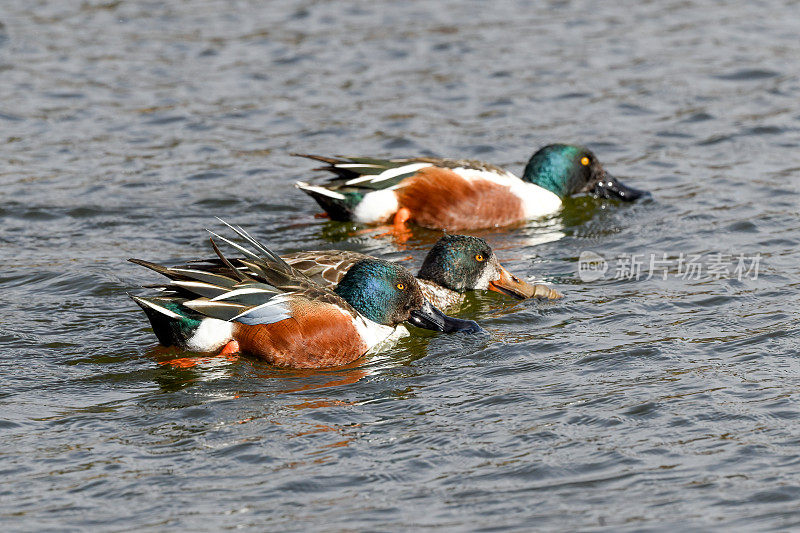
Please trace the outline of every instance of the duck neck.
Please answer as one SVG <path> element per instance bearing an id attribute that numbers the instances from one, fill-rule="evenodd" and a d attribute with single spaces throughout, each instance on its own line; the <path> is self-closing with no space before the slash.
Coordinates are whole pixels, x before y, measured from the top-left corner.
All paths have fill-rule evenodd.
<path id="1" fill-rule="evenodd" d="M 531 171 L 527 166 L 522 180 L 545 189 L 555 194 L 562 199 L 568 196 L 567 186 L 557 174 L 551 170 L 544 172 Z"/>
<path id="2" fill-rule="evenodd" d="M 442 310 L 446 310 L 448 308 L 460 303 L 463 299 L 465 295 L 440 285 L 432 281 L 417 278 L 424 297 L 435 306 Z"/>
<path id="3" fill-rule="evenodd" d="M 385 307 L 385 303 L 381 298 L 367 297 L 364 291 L 359 290 L 359 287 L 354 287 L 346 283 L 341 283 L 334 288 L 334 292 L 340 296 L 362 315 L 371 321 L 380 324 L 384 324 L 386 318 Z"/>

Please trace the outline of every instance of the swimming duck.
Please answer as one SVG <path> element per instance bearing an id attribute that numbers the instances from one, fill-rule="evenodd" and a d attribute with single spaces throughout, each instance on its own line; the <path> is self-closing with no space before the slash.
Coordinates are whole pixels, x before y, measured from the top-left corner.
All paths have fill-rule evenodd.
<path id="1" fill-rule="evenodd" d="M 423 294 L 432 304 L 441 309 L 448 310 L 463 301 L 466 292 L 472 290 L 490 290 L 522 299 L 532 297 L 550 299 L 557 299 L 563 297 L 558 291 L 542 284 L 530 284 L 508 272 L 500 263 L 495 253 L 485 240 L 474 236 L 458 235 L 445 235 L 437 241 L 428 253 L 417 276 Z M 282 256 L 285 261 L 317 282 L 328 287 L 335 286 L 355 263 L 371 257 L 360 253 L 350 251 L 333 250 L 298 252 Z"/>
<path id="2" fill-rule="evenodd" d="M 322 287 L 284 261 L 241 228 L 228 225 L 252 250 L 213 233 L 214 237 L 230 245 L 247 257 L 238 260 L 247 270 L 235 268 L 221 252 L 212 238 L 211 244 L 219 259 L 227 268 L 213 272 L 190 265 L 167 267 L 137 259 L 129 260 L 166 276 L 171 282 L 157 288 L 164 292 L 160 296 L 147 298 L 131 296 L 147 315 L 161 344 L 174 345 L 196 351 L 249 352 L 277 366 L 299 368 L 314 368 L 338 366 L 354 361 L 402 333 L 402 322 L 441 332 L 482 331 L 475 322 L 448 317 L 425 299 L 418 283 L 411 273 L 399 265 L 374 258 L 361 260 L 353 264 L 333 290 Z"/>
<path id="3" fill-rule="evenodd" d="M 491 290 L 521 299 L 528 298 L 557 299 L 563 297 L 558 291 L 542 284 L 530 284 L 509 273 L 500 263 L 495 253 L 485 240 L 474 236 L 449 234 L 439 239 L 428 253 L 416 278 L 424 295 L 434 306 L 446 311 L 462 302 L 468 290 Z M 285 254 L 281 258 L 317 283 L 330 288 L 335 287 L 355 263 L 372 257 L 358 252 L 339 250 L 307 251 Z M 212 272 L 219 268 L 228 269 L 220 259 L 209 259 L 203 261 L 193 262 L 196 267 Z M 232 264 L 239 269 L 247 269 L 236 259 L 231 259 Z"/>
<path id="4" fill-rule="evenodd" d="M 319 185 L 297 182 L 296 187 L 313 197 L 333 220 L 352 220 L 365 223 L 382 223 L 392 220 L 396 225 L 410 221 L 421 226 L 437 229 L 459 230 L 504 226 L 554 213 L 561 207 L 563 198 L 574 194 L 590 193 L 598 197 L 632 201 L 648 194 L 624 185 L 605 170 L 592 152 L 585 147 L 563 144 L 552 144 L 542 148 L 531 157 L 521 178 L 499 167 L 478 161 L 428 158 L 392 159 L 387 160 L 364 157 L 328 157 L 306 154 L 293 154 L 326 163 L 324 167 L 316 169 L 335 173 L 335 177 Z"/>

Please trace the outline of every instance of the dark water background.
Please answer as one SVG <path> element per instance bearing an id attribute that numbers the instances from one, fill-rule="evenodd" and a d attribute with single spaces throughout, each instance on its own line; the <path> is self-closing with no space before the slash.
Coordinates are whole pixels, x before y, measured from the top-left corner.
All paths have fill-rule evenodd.
<path id="1" fill-rule="evenodd" d="M 800 1 L 476 2 L 39 1 L 7 0 L 0 4 L 0 468 L 0 520 L 4 529 L 217 530 L 226 528 L 352 530 L 438 526 L 444 529 L 778 530 L 800 525 L 800 450 L 798 357 L 800 125 Z M 125 259 L 180 260 L 209 254 L 203 228 L 216 226 L 213 215 L 244 225 L 280 251 L 344 247 L 418 264 L 437 233 L 418 230 L 405 246 L 353 225 L 314 220 L 315 204 L 290 186 L 314 165 L 288 156 L 291 151 L 397 156 L 426 154 L 480 158 L 519 171 L 535 148 L 554 140 L 588 144 L 612 172 L 654 193 L 654 202 L 627 206 L 577 199 L 558 216 L 509 232 L 483 232 L 512 272 L 553 282 L 567 297 L 556 303 L 527 302 L 511 307 L 493 295 L 472 298 L 463 315 L 479 319 L 489 337 L 430 336 L 410 339 L 361 366 L 325 372 L 280 371 L 254 360 L 193 359 L 194 366 L 163 363 L 182 354 L 157 349 L 145 317 L 125 294 L 157 279 Z M 580 281 L 576 258 L 586 249 L 612 259 L 620 254 L 762 254 L 758 279 L 685 280 L 672 271 L 666 279 Z"/>

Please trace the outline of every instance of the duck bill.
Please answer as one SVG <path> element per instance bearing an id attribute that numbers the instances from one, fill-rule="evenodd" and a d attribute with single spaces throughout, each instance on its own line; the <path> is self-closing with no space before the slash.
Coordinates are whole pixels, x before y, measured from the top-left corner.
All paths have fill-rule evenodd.
<path id="1" fill-rule="evenodd" d="M 651 194 L 646 191 L 636 189 L 625 185 L 617 179 L 608 173 L 604 173 L 603 178 L 597 182 L 591 191 L 594 195 L 600 198 L 618 199 L 625 201 L 633 201 L 643 197 L 647 197 Z"/>
<path id="2" fill-rule="evenodd" d="M 535 293 L 536 287 L 524 281 L 509 273 L 505 268 L 498 264 L 498 268 L 499 278 L 489 282 L 489 290 L 501 293 L 520 299 L 531 298 Z"/>
<path id="3" fill-rule="evenodd" d="M 411 311 L 408 322 L 415 326 L 422 328 L 445 333 L 461 332 L 476 333 L 482 331 L 482 328 L 475 322 L 471 320 L 464 320 L 448 316 L 441 311 L 426 300 L 420 309 Z"/>

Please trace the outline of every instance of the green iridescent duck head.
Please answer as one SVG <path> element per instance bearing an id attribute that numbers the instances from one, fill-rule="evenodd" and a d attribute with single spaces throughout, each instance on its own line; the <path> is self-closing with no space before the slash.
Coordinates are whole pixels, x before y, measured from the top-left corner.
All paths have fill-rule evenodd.
<path id="1" fill-rule="evenodd" d="M 614 198 L 626 201 L 632 201 L 649 195 L 651 193 L 626 186 L 607 172 L 593 153 L 585 147 L 563 144 L 552 144 L 542 148 L 533 155 L 526 166 L 522 179 L 547 189 L 562 198 L 576 194 L 588 193 L 600 198 Z"/>
<path id="2" fill-rule="evenodd" d="M 334 290 L 356 310 L 371 321 L 384 325 L 393 327 L 403 322 L 408 322 L 418 327 L 443 332 L 454 332 L 459 331 L 476 332 L 482 330 L 474 321 L 457 319 L 446 315 L 427 301 L 423 295 L 418 282 L 408 270 L 394 263 L 372 258 L 357 262 L 348 271 Z"/>
<path id="3" fill-rule="evenodd" d="M 500 263 L 492 249 L 486 241 L 478 237 L 462 235 L 445 235 L 433 246 L 427 255 L 419 272 L 418 277 L 460 293 L 470 290 L 491 290 L 520 298 L 527 298 L 533 295 L 535 287 L 509 273 Z"/>

